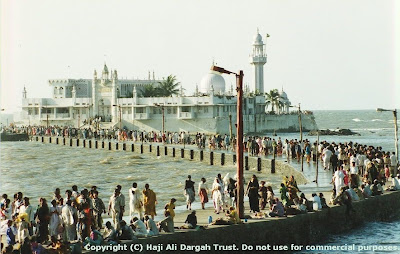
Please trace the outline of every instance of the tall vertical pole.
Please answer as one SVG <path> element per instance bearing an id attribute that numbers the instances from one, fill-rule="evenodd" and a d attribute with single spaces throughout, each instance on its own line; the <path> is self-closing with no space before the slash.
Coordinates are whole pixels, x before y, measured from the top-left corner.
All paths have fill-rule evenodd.
<path id="1" fill-rule="evenodd" d="M 121 113 L 122 109 L 121 111 L 121 107 L 122 106 L 118 105 L 119 111 L 119 129 L 122 130 L 122 111 Z"/>
<path id="2" fill-rule="evenodd" d="M 300 102 L 298 107 L 299 113 L 299 119 L 300 135 L 300 141 L 304 140 L 303 139 L 302 126 L 302 122 L 301 111 Z"/>
<path id="3" fill-rule="evenodd" d="M 397 110 L 395 110 L 397 109 L 393 110 L 394 119 L 395 129 L 395 150 L 396 154 L 397 162 L 399 162 L 399 153 L 398 149 L 399 151 L 398 137 L 398 133 L 397 116 Z M 397 176 L 397 166 L 396 164 L 394 171 L 394 175 Z"/>
<path id="4" fill-rule="evenodd" d="M 230 112 L 229 115 L 229 126 L 230 136 L 230 140 L 232 140 L 232 116 Z"/>
<path id="5" fill-rule="evenodd" d="M 315 181 L 318 185 L 318 166 L 319 162 L 318 153 L 319 137 L 319 130 L 317 130 L 317 140 L 316 155 L 316 177 Z"/>
<path id="6" fill-rule="evenodd" d="M 161 108 L 162 110 L 162 137 L 161 135 L 162 139 L 162 143 L 165 144 L 164 133 L 165 135 L 165 116 L 164 105 L 160 106 L 163 108 Z"/>
<path id="7" fill-rule="evenodd" d="M 303 139 L 302 127 L 301 110 L 300 104 L 299 102 L 298 111 L 299 124 L 300 132 L 300 142 L 302 145 Z M 303 153 L 302 153 L 301 158 L 301 170 L 303 173 L 304 169 L 304 153 Z M 303 147 L 304 150 L 304 147 L 303 145 Z M 305 150 L 302 151 L 305 152 L 303 151 Z"/>
<path id="8" fill-rule="evenodd" d="M 243 171 L 243 114 L 242 110 L 243 106 L 243 77 L 244 75 L 242 70 L 240 70 L 239 74 L 236 74 L 237 88 L 236 86 L 237 94 L 237 143 L 236 149 L 237 161 L 237 177 L 238 175 L 237 181 L 238 185 L 237 186 L 237 211 L 240 218 L 244 218 L 244 194 Z"/>

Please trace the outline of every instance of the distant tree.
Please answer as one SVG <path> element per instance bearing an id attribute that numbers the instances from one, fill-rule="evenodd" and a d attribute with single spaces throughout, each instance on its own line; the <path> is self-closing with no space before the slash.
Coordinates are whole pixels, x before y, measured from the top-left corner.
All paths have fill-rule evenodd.
<path id="1" fill-rule="evenodd" d="M 172 75 L 170 75 L 166 78 L 168 79 L 163 79 L 163 81 L 159 82 L 159 87 L 157 88 L 159 91 L 159 96 L 166 97 L 170 97 L 170 96 L 179 94 L 179 90 L 178 85 L 179 87 L 180 82 L 176 82 L 176 77 Z"/>
<path id="2" fill-rule="evenodd" d="M 155 84 L 148 84 L 144 86 L 143 87 L 143 88 L 140 95 L 142 97 L 158 97 L 158 88 L 153 85 Z"/>
<path id="3" fill-rule="evenodd" d="M 278 89 L 272 89 L 274 90 L 270 90 L 270 92 L 265 94 L 266 96 L 266 110 L 269 105 L 271 105 L 271 111 L 274 112 L 275 112 L 275 107 L 279 107 L 278 108 L 282 105 L 282 102 L 280 101 L 281 97 L 279 93 Z"/>

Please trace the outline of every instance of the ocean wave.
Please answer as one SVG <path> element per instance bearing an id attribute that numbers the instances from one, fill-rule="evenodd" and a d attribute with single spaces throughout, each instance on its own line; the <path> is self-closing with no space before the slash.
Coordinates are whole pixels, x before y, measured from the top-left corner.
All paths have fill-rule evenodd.
<path id="1" fill-rule="evenodd" d="M 100 161 L 100 164 L 111 164 L 111 159 L 113 158 L 107 158 L 105 159 Z"/>
<path id="2" fill-rule="evenodd" d="M 378 121 L 383 122 L 385 120 L 379 119 L 373 119 L 370 121 L 374 122 Z"/>
<path id="3" fill-rule="evenodd" d="M 357 132 L 358 131 L 382 131 L 393 130 L 393 128 L 352 128 L 354 129 L 350 129 Z"/>
<path id="4" fill-rule="evenodd" d="M 355 119 L 351 119 L 356 122 L 359 122 L 364 121 L 358 118 L 353 118 Z"/>

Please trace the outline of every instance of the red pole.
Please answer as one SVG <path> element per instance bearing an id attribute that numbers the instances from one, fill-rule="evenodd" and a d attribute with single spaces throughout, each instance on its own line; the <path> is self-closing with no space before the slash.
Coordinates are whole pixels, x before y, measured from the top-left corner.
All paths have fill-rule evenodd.
<path id="1" fill-rule="evenodd" d="M 243 114 L 242 110 L 243 106 L 243 77 L 244 75 L 242 70 L 240 70 L 239 74 L 236 74 L 237 88 L 237 140 L 236 144 L 237 170 L 237 210 L 240 218 L 244 218 L 244 193 L 243 170 Z"/>

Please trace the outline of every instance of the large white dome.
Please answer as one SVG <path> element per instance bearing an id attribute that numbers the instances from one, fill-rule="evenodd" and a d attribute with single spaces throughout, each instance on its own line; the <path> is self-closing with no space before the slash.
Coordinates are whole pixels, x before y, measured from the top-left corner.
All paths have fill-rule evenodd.
<path id="1" fill-rule="evenodd" d="M 200 93 L 208 94 L 211 90 L 211 87 L 213 87 L 214 91 L 216 94 L 225 92 L 225 81 L 221 74 L 218 74 L 220 73 L 214 71 L 210 71 L 209 73 L 202 78 L 200 85 Z"/>

